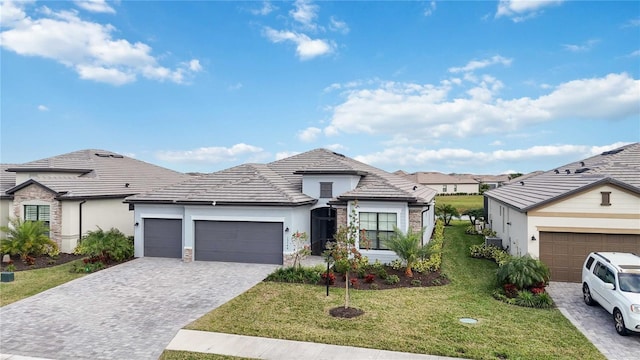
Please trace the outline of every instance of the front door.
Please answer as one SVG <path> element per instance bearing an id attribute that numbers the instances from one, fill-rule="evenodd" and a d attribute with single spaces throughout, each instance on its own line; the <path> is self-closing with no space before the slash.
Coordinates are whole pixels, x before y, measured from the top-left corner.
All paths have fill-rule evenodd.
<path id="1" fill-rule="evenodd" d="M 336 210 L 329 207 L 324 207 L 322 208 L 318 208 L 311 211 L 311 249 L 312 255 L 320 256 L 325 249 L 326 241 L 334 241 L 334 235 L 336 231 Z"/>

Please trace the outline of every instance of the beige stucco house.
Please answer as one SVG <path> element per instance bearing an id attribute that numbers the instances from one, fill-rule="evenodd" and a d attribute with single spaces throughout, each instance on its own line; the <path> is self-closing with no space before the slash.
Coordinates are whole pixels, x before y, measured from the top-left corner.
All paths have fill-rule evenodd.
<path id="1" fill-rule="evenodd" d="M 149 191 L 188 179 L 190 176 L 115 153 L 103 150 L 90 149 L 78 151 L 21 164 L 0 166 L 0 225 L 6 225 L 12 216 L 27 220 L 38 220 L 46 222 L 50 229 L 50 237 L 59 245 L 62 252 L 72 252 L 81 236 L 99 227 L 106 230 L 115 227 L 127 235 L 134 235 L 134 214 L 123 201 L 125 197 Z"/>
<path id="2" fill-rule="evenodd" d="M 475 194 L 479 193 L 479 189 L 480 183 L 472 175 L 460 174 L 447 174 L 436 172 L 417 172 L 409 174 L 402 171 L 396 171 L 394 174 L 402 176 L 413 182 L 430 187 L 436 191 L 438 195 L 469 194 Z"/>
<path id="3" fill-rule="evenodd" d="M 512 255 L 523 255 L 528 254 L 545 262 L 551 269 L 553 281 L 580 281 L 581 267 L 588 253 L 594 251 L 640 252 L 640 143 L 635 143 L 522 179 L 485 193 L 488 223 Z"/>

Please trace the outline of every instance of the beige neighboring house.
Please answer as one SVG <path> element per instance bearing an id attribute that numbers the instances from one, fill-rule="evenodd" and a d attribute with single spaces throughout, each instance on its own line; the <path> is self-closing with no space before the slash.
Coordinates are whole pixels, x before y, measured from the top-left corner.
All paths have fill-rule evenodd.
<path id="1" fill-rule="evenodd" d="M 589 252 L 612 251 L 640 253 L 640 143 L 635 143 L 528 177 L 517 179 L 508 184 L 484 193 L 489 224 L 502 240 L 502 244 L 513 255 L 530 255 L 543 261 L 550 267 L 552 280 L 559 281 L 581 282 L 581 266 Z"/>
<path id="2" fill-rule="evenodd" d="M 18 217 L 22 219 L 44 221 L 50 228 L 50 236 L 60 247 L 61 252 L 69 253 L 73 251 L 82 235 L 99 227 L 105 230 L 116 228 L 129 236 L 134 235 L 134 213 L 128 204 L 122 203 L 125 197 L 147 192 L 192 178 L 187 175 L 108 151 L 91 149 L 78 151 L 21 164 L 9 165 L 1 165 L 0 182 L 0 225 L 6 225 L 11 217 Z"/>
<path id="3" fill-rule="evenodd" d="M 502 186 L 508 182 L 509 182 L 509 175 L 505 174 L 499 175 L 472 175 L 473 178 L 482 185 L 488 185 L 488 189 L 493 189 Z"/>
<path id="4" fill-rule="evenodd" d="M 462 174 L 445 174 L 438 172 L 418 172 L 409 174 L 400 170 L 393 173 L 402 176 L 409 180 L 429 187 L 435 190 L 438 195 L 451 194 L 475 194 L 479 193 L 479 188 L 480 184 L 472 175 Z"/>

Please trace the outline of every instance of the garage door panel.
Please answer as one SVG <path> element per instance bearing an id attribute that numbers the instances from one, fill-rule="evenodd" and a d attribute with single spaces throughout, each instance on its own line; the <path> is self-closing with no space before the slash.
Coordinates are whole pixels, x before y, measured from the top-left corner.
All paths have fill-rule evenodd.
<path id="1" fill-rule="evenodd" d="M 610 234 L 572 233 L 564 233 L 540 232 L 540 259 L 550 267 L 552 281 L 581 282 L 581 269 L 587 255 L 591 252 L 605 251 L 628 252 L 640 253 L 640 235 Z"/>
<path id="2" fill-rule="evenodd" d="M 283 252 L 282 245 L 283 228 L 282 223 L 270 222 L 245 222 L 223 221 L 195 221 L 195 260 L 214 261 L 223 261 L 253 263 L 259 263 L 282 264 L 282 256 Z"/>
<path id="3" fill-rule="evenodd" d="M 153 219 L 149 218 L 143 220 L 144 226 L 144 256 L 152 257 L 182 258 L 182 219 Z"/>

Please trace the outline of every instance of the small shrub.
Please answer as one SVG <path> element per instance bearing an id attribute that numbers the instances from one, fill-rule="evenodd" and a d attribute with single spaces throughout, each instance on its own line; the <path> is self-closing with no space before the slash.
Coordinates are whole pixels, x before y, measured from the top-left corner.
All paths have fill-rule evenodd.
<path id="1" fill-rule="evenodd" d="M 536 303 L 536 307 L 539 308 L 552 308 L 554 304 L 552 299 L 550 295 L 548 293 L 544 292 L 539 294 L 535 295 Z"/>
<path id="2" fill-rule="evenodd" d="M 388 275 L 386 270 L 382 267 L 380 268 L 375 270 L 375 275 L 379 277 L 379 278 L 383 280 L 387 278 Z"/>
<path id="3" fill-rule="evenodd" d="M 385 283 L 386 283 L 390 285 L 397 284 L 400 280 L 398 276 L 394 274 L 390 275 L 389 274 L 385 280 L 384 279 Z"/>
<path id="4" fill-rule="evenodd" d="M 371 283 L 373 284 L 370 284 L 369 288 L 372 290 L 377 290 L 379 289 L 379 285 L 375 283 Z"/>
<path id="5" fill-rule="evenodd" d="M 31 256 L 27 255 L 28 256 L 25 256 L 23 260 L 24 264 L 30 266 L 35 265 L 35 258 Z"/>
<path id="6" fill-rule="evenodd" d="M 10 272 L 14 272 L 15 270 L 15 265 L 13 263 L 9 263 L 5 268 L 5 271 Z"/>
<path id="7" fill-rule="evenodd" d="M 417 279 L 414 279 L 410 281 L 411 285 L 411 286 L 415 286 L 418 287 L 422 286 L 422 285 L 421 281 Z"/>
<path id="8" fill-rule="evenodd" d="M 529 288 L 538 283 L 546 283 L 549 279 L 549 270 L 547 266 L 539 260 L 531 258 L 529 255 L 519 257 L 512 257 L 501 266 L 498 269 L 496 273 L 498 283 L 503 285 L 506 284 L 514 284 L 517 289 L 521 290 Z"/>
<path id="9" fill-rule="evenodd" d="M 367 274 L 364 279 L 365 283 L 369 283 L 369 284 L 373 283 L 375 279 L 375 275 L 373 274 Z"/>
<path id="10" fill-rule="evenodd" d="M 315 268 L 292 266 L 291 267 L 281 268 L 278 269 L 269 275 L 265 280 L 268 281 L 280 282 L 295 283 L 300 283 L 315 284 L 319 282 L 321 278 L 319 271 Z"/>
<path id="11" fill-rule="evenodd" d="M 333 285 L 334 284 L 335 284 L 336 277 L 334 273 L 333 272 L 329 272 L 327 275 L 327 272 L 325 272 L 321 274 L 322 282 L 326 284 L 327 280 L 327 276 L 329 279 L 329 284 Z"/>
<path id="12" fill-rule="evenodd" d="M 470 225 L 466 227 L 465 232 L 466 234 L 471 235 L 475 235 L 479 232 L 477 232 L 475 226 L 471 225 Z"/>
<path id="13" fill-rule="evenodd" d="M 497 234 L 497 232 L 492 229 L 488 228 L 484 228 L 481 232 L 482 235 L 486 237 L 495 237 Z"/>
<path id="14" fill-rule="evenodd" d="M 113 228 L 106 232 L 99 228 L 98 230 L 89 232 L 83 237 L 81 243 L 75 248 L 75 253 L 92 257 L 102 257 L 108 261 L 112 260 L 118 262 L 123 261 L 133 256 L 134 252 L 133 243 L 121 232 L 117 229 Z"/>
<path id="15" fill-rule="evenodd" d="M 53 254 L 57 255 L 58 251 L 58 247 L 56 243 L 51 240 L 47 235 L 49 231 L 48 227 L 41 221 L 23 221 L 19 218 L 14 218 L 10 220 L 9 225 L 0 227 L 0 230 L 6 234 L 5 238 L 0 240 L 0 253 L 4 254 L 19 255 L 24 262 L 27 256 L 39 256 L 45 254 Z"/>
<path id="16" fill-rule="evenodd" d="M 349 281 L 352 288 L 356 288 L 356 290 L 359 286 L 359 283 L 358 278 L 351 278 Z"/>
<path id="17" fill-rule="evenodd" d="M 442 282 L 440 278 L 436 278 L 431 280 L 431 285 L 435 286 L 439 286 L 442 285 Z"/>
<path id="18" fill-rule="evenodd" d="M 517 296 L 518 292 L 516 285 L 512 284 L 504 284 L 503 287 L 505 295 L 510 298 L 514 298 Z"/>
<path id="19" fill-rule="evenodd" d="M 367 274 L 367 272 L 365 268 L 359 267 L 356 272 L 357 273 L 357 277 L 361 279 L 365 278 L 365 277 Z"/>
<path id="20" fill-rule="evenodd" d="M 516 298 L 516 304 L 520 306 L 529 307 L 535 307 L 536 301 L 533 293 L 532 293 L 528 291 L 524 290 L 522 291 L 518 291 Z"/>
<path id="21" fill-rule="evenodd" d="M 392 269 L 397 270 L 401 269 L 404 267 L 404 263 L 399 259 L 394 259 L 389 265 Z"/>
<path id="22" fill-rule="evenodd" d="M 102 269 L 106 267 L 105 266 L 103 262 L 98 261 L 96 262 L 87 262 L 81 265 L 79 264 L 74 264 L 70 271 L 70 272 L 81 273 L 91 273 Z"/>

